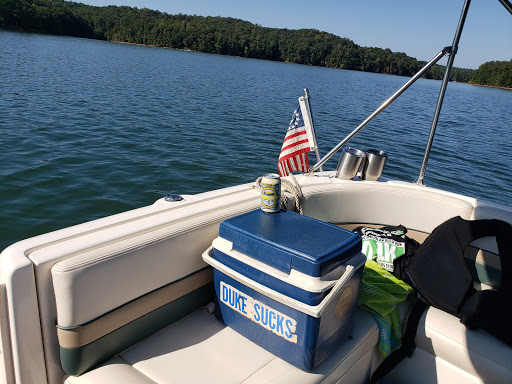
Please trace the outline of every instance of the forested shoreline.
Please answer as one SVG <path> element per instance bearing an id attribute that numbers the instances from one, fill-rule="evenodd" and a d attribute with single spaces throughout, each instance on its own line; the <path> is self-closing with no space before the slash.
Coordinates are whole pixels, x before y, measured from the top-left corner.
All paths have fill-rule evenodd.
<path id="1" fill-rule="evenodd" d="M 473 75 L 469 83 L 477 85 L 485 85 L 495 87 L 512 88 L 512 60 L 508 61 L 494 61 L 483 63 Z"/>
<path id="2" fill-rule="evenodd" d="M 145 8 L 140 9 L 123 6 L 96 7 L 63 0 L 0 0 L 0 28 L 4 28 L 43 33 L 158 46 L 218 54 L 362 71 L 397 75 L 410 76 L 417 72 L 425 63 L 400 52 L 393 52 L 389 49 L 361 47 L 349 39 L 313 29 L 290 30 L 264 27 L 234 18 L 173 15 Z M 492 62 L 483 64 L 478 70 L 452 68 L 450 80 L 491 86 L 512 87 L 512 60 L 508 62 Z M 426 73 L 425 78 L 442 79 L 444 67 L 437 65 Z"/>

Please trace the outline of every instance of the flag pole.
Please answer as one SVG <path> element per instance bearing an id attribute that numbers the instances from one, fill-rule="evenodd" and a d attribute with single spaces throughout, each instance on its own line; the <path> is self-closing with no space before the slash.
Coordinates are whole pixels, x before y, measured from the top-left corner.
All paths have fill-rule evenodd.
<path id="1" fill-rule="evenodd" d="M 314 148 L 317 160 L 318 163 L 321 159 L 318 147 L 317 142 L 316 134 L 314 126 L 313 118 L 310 105 L 309 96 L 309 92 L 308 88 L 304 88 L 304 96 L 306 108 L 308 116 L 310 123 L 310 125 L 314 142 Z M 322 166 L 319 167 L 320 171 L 324 171 L 323 170 Z"/>

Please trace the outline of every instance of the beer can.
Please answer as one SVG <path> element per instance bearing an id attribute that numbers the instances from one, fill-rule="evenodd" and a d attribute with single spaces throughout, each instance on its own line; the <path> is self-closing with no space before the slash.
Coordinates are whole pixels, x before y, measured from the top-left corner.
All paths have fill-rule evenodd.
<path id="1" fill-rule="evenodd" d="M 266 212 L 275 213 L 280 211 L 281 189 L 281 182 L 279 174 L 266 174 L 262 177 L 261 184 L 261 209 Z"/>

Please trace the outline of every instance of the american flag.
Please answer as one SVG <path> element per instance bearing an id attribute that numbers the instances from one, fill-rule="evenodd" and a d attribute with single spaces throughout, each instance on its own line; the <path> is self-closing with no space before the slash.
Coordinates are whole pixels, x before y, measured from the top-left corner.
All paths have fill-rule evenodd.
<path id="1" fill-rule="evenodd" d="M 285 137 L 278 162 L 278 170 L 281 177 L 287 176 L 294 171 L 308 172 L 309 168 L 308 152 L 310 151 L 313 146 L 308 139 L 308 134 L 302 114 L 300 104 L 298 104 L 294 112 Z"/>

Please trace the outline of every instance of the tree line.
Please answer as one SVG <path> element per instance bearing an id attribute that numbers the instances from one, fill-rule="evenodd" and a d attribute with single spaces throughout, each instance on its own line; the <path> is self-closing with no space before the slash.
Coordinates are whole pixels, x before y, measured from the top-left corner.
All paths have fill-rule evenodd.
<path id="1" fill-rule="evenodd" d="M 482 64 L 474 73 L 470 81 L 471 84 L 486 85 L 500 87 L 512 88 L 512 60 L 508 61 L 493 61 Z"/>
<path id="2" fill-rule="evenodd" d="M 389 49 L 361 47 L 349 39 L 313 29 L 290 30 L 264 27 L 234 18 L 193 16 L 180 14 L 174 15 L 148 9 L 140 9 L 124 6 L 97 7 L 61 0 L 0 0 L 0 27 L 53 34 L 150 45 L 219 54 L 337 68 L 407 76 L 412 76 L 426 63 L 399 52 L 393 52 Z M 472 82 L 476 70 L 457 68 L 452 68 L 450 80 L 461 82 Z M 437 64 L 426 73 L 425 78 L 441 79 L 445 68 Z"/>

